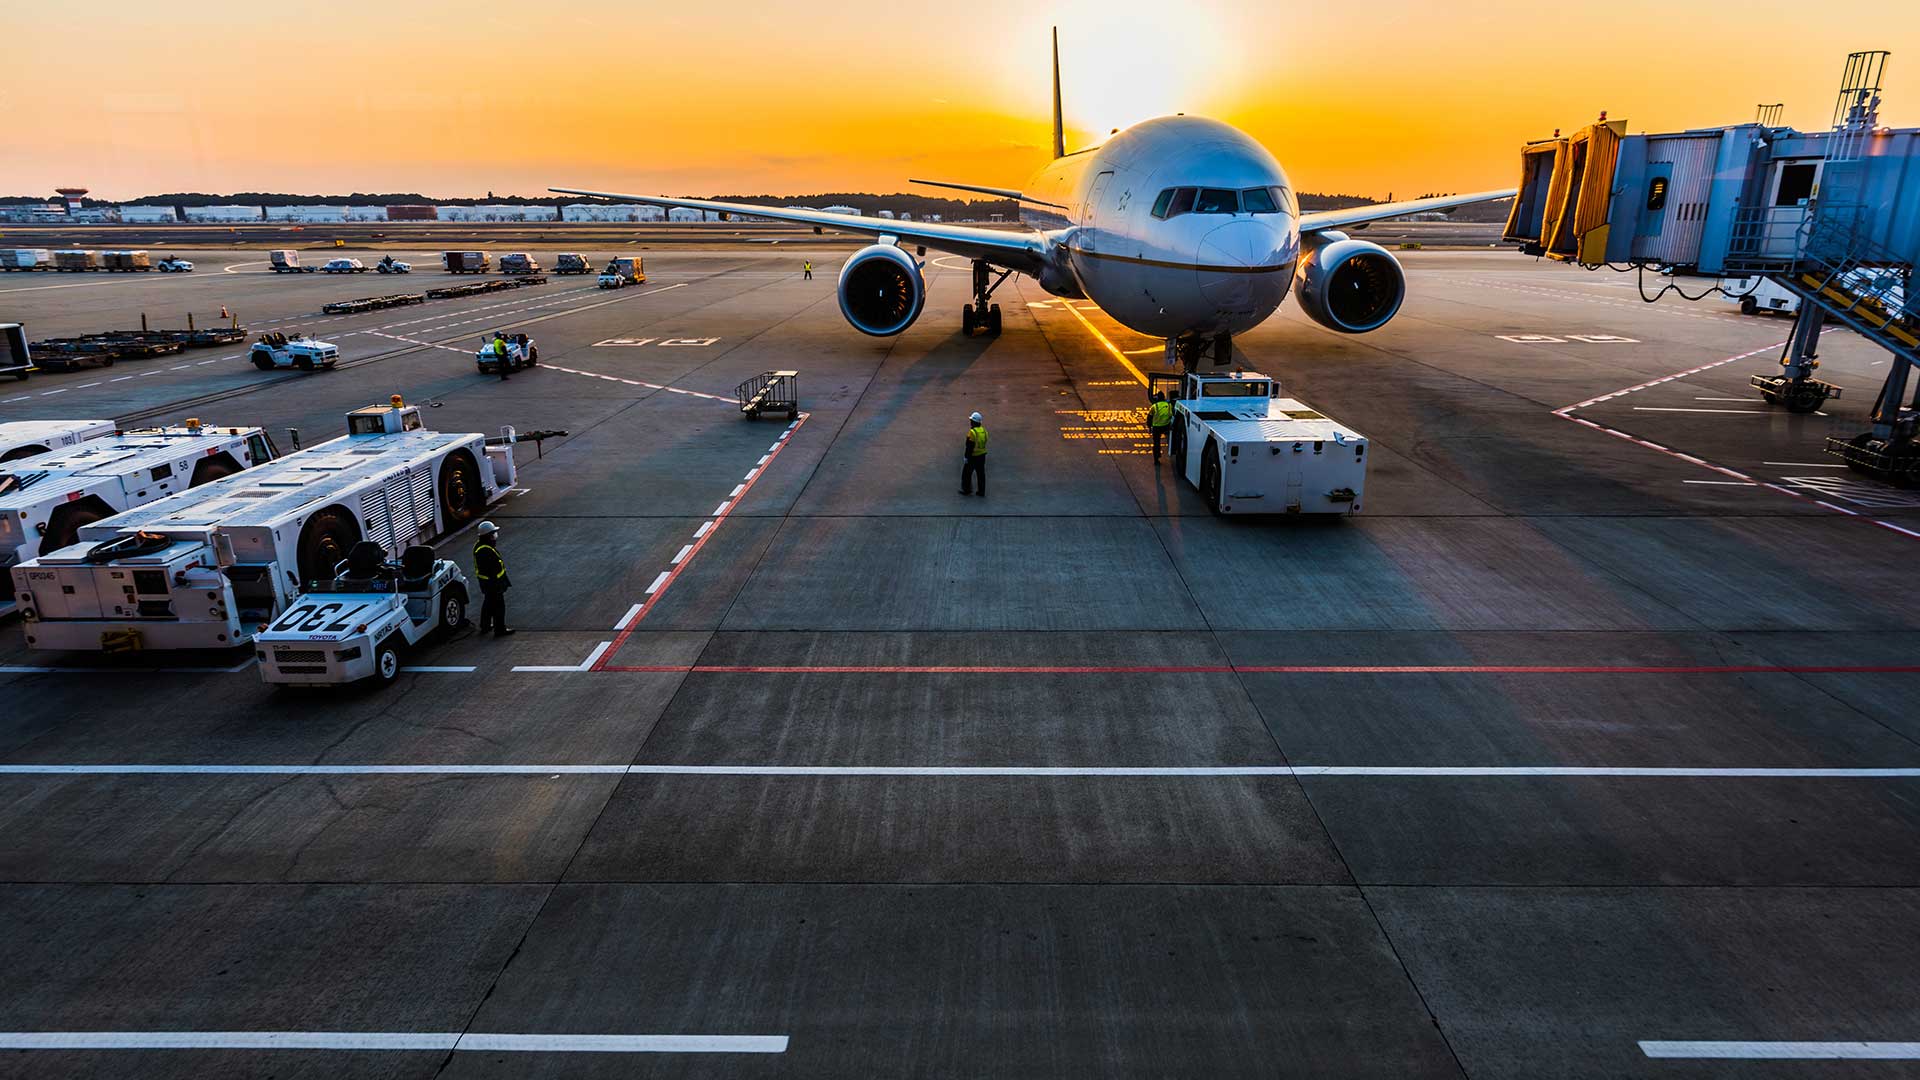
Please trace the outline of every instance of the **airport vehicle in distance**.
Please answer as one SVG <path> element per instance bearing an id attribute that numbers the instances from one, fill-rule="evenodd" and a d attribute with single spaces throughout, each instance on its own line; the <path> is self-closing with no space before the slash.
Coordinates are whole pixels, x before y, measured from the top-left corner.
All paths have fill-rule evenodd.
<path id="1" fill-rule="evenodd" d="M 262 335 L 250 348 L 249 360 L 257 368 L 264 370 L 289 367 L 304 371 L 332 369 L 338 361 L 338 348 L 334 344 L 321 341 L 300 333 L 271 332 Z"/>
<path id="2" fill-rule="evenodd" d="M 299 253 L 291 249 L 275 249 L 268 252 L 270 269 L 276 273 L 313 273 L 317 267 L 301 264 Z"/>
<path id="3" fill-rule="evenodd" d="M 381 274 L 408 274 L 412 272 L 412 263 L 396 259 L 391 255 L 386 255 L 372 268 Z"/>
<path id="4" fill-rule="evenodd" d="M 33 420 L 0 422 L 0 462 L 10 462 L 47 453 L 54 450 L 78 445 L 84 441 L 114 434 L 118 427 L 113 420 Z M 18 324 L 0 324 L 1 331 Z"/>
<path id="5" fill-rule="evenodd" d="M 525 333 L 504 334 L 507 347 L 505 362 L 508 372 L 536 366 L 538 353 L 536 343 Z M 483 374 L 498 374 L 502 362 L 494 348 L 494 335 L 483 336 L 475 355 L 477 370 Z"/>
<path id="6" fill-rule="evenodd" d="M 1198 490 L 1214 514 L 1348 514 L 1360 511 L 1365 480 L 1367 439 L 1297 400 L 1279 397 L 1279 383 L 1255 371 L 1156 376 L 1149 383 L 1175 382 L 1170 452 L 1175 471 Z"/>
<path id="7" fill-rule="evenodd" d="M 194 262 L 176 257 L 166 257 L 154 264 L 156 269 L 163 273 L 189 273 L 194 271 L 195 267 Z"/>
<path id="8" fill-rule="evenodd" d="M 364 539 L 395 553 L 461 527 L 506 493 L 515 479 L 511 431 L 494 440 L 477 433 L 443 433 L 424 430 L 418 406 L 407 406 L 396 396 L 391 404 L 350 411 L 346 436 L 80 528 L 78 542 L 12 568 L 28 645 L 36 649 L 223 648 L 248 643 L 323 579 Z"/>
<path id="9" fill-rule="evenodd" d="M 1302 214 L 1289 179 L 1272 154 L 1245 133 L 1219 121 L 1183 115 L 1155 118 L 1118 131 L 1097 147 L 1068 155 L 1064 145 L 1056 31 L 1053 70 L 1053 159 L 1023 190 L 920 180 L 914 182 L 1017 200 L 1026 232 L 727 202 L 558 188 L 559 193 L 799 223 L 874 236 L 878 241 L 854 253 L 842 267 L 837 289 L 842 313 L 855 330 L 881 337 L 902 333 L 921 315 L 927 289 L 914 251 L 930 247 L 966 257 L 973 263 L 973 301 L 960 312 L 964 331 L 999 329 L 992 293 L 1011 273 L 1027 274 L 1056 297 L 1091 299 L 1124 327 L 1166 341 L 1166 362 L 1193 370 L 1210 349 L 1215 367 L 1232 365 L 1232 335 L 1251 329 L 1275 313 L 1292 285 L 1306 314 L 1333 331 L 1362 333 L 1383 327 L 1399 309 L 1407 286 L 1400 264 L 1385 248 L 1338 232 L 1341 227 L 1508 197 L 1512 190 L 1437 197 Z"/>
<path id="10" fill-rule="evenodd" d="M 584 254 L 576 253 L 561 253 L 556 256 L 556 265 L 553 273 L 564 275 L 578 275 L 591 273 L 591 264 Z"/>
<path id="11" fill-rule="evenodd" d="M 525 252 L 503 254 L 500 261 L 500 270 L 502 274 L 515 275 L 536 274 L 542 272 L 542 268 L 533 255 Z"/>
<path id="12" fill-rule="evenodd" d="M 81 527 L 172 494 L 225 477 L 278 456 L 271 440 L 260 427 L 207 427 L 192 419 L 182 426 L 116 433 L 20 461 L 0 472 L 0 570 L 74 543 Z M 11 607 L 12 580 L 0 581 L 0 613 Z"/>
<path id="13" fill-rule="evenodd" d="M 437 558 L 432 546 L 410 545 L 395 562 L 378 542 L 360 541 L 336 568 L 331 585 L 305 594 L 254 639 L 262 677 L 269 684 L 343 684 L 373 677 L 383 684 L 393 682 L 400 672 L 400 652 L 418 645 L 433 636 L 451 634 L 464 623 L 469 594 L 466 579 L 455 562 Z"/>
<path id="14" fill-rule="evenodd" d="M 644 263 L 642 258 L 622 256 L 611 259 L 598 278 L 598 285 L 602 288 L 619 288 L 631 284 L 645 283 Z"/>
<path id="15" fill-rule="evenodd" d="M 23 324 L 10 322 L 0 322 L 0 375 L 10 375 L 17 381 L 23 381 L 28 378 L 32 364 L 31 350 Z M 0 441 L 0 455 L 5 453 L 5 443 Z"/>
<path id="16" fill-rule="evenodd" d="M 370 269 L 360 259 L 348 257 L 338 257 L 328 260 L 321 268 L 321 272 L 330 274 L 345 273 L 363 273 Z"/>
<path id="17" fill-rule="evenodd" d="M 448 273 L 487 273 L 491 266 L 491 255 L 485 251 L 447 251 L 442 256 L 444 267 Z"/>
<path id="18" fill-rule="evenodd" d="M 9 271 L 33 271 L 51 269 L 53 262 L 51 252 L 47 249 L 0 248 L 0 270 Z"/>

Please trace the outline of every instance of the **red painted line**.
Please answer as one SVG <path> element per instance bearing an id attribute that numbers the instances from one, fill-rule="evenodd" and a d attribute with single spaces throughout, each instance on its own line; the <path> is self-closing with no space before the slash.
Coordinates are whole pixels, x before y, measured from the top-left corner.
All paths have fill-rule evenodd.
<path id="1" fill-rule="evenodd" d="M 951 665 L 602 665 L 594 670 L 634 672 L 722 674 L 1176 674 L 1722 674 L 1773 673 L 1785 674 L 1864 673 L 1920 674 L 1920 665 L 1351 665 L 1116 665 L 1112 666 L 1068 665 L 968 666 Z"/>
<path id="2" fill-rule="evenodd" d="M 610 662 L 680 575 L 692 564 L 706 544 L 720 531 L 720 527 L 772 464 L 769 459 L 768 467 L 762 467 L 759 476 L 742 487 L 739 495 L 731 499 L 723 510 L 712 516 L 712 526 L 691 545 L 691 550 L 668 573 L 666 578 L 646 599 L 640 610 L 617 636 L 590 671 L 631 670 L 614 666 Z M 803 411 L 784 432 L 770 458 L 776 458 L 790 443 L 790 437 L 811 415 Z"/>

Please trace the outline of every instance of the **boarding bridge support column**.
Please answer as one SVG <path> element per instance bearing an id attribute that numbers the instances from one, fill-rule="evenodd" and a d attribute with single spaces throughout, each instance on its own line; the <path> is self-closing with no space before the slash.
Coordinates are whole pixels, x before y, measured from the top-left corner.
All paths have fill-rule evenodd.
<path id="1" fill-rule="evenodd" d="M 1811 413 L 1817 411 L 1828 399 L 1840 396 L 1840 388 L 1812 376 L 1818 365 L 1818 346 L 1826 314 L 1819 305 L 1803 300 L 1798 309 L 1792 331 L 1779 360 L 1780 373 L 1768 376 L 1752 376 L 1750 383 L 1760 390 L 1765 401 L 1795 413 Z"/>

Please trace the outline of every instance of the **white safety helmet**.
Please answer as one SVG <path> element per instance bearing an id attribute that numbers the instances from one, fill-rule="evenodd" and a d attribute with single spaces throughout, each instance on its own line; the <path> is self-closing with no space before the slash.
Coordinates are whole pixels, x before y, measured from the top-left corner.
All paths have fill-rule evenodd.
<path id="1" fill-rule="evenodd" d="M 490 520 L 483 520 L 478 527 L 478 531 L 482 536 L 494 534 L 499 531 L 498 526 Z"/>
<path id="2" fill-rule="evenodd" d="M 971 413 L 969 418 L 971 422 L 978 423 L 982 422 L 983 418 L 981 413 L 977 411 Z"/>

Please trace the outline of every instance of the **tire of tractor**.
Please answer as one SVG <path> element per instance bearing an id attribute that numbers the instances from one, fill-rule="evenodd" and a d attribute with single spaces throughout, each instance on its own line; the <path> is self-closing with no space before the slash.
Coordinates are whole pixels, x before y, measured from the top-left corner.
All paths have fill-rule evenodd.
<path id="1" fill-rule="evenodd" d="M 439 607 L 439 619 L 437 629 L 443 636 L 452 634 L 466 621 L 464 597 L 450 589 L 443 594 Z"/>
<path id="2" fill-rule="evenodd" d="M 303 356 L 297 357 L 294 361 L 294 366 L 298 369 L 304 371 L 309 371 L 313 370 L 313 363 L 311 358 Z"/>
<path id="3" fill-rule="evenodd" d="M 1758 307 L 1756 299 L 1751 296 L 1741 298 L 1739 307 L 1740 311 L 1743 315 L 1753 315 L 1757 313 Z"/>
<path id="4" fill-rule="evenodd" d="M 383 686 L 394 682 L 400 672 L 400 667 L 398 651 L 393 644 L 384 641 L 376 649 L 374 678 Z"/>
<path id="5" fill-rule="evenodd" d="M 303 588 L 307 582 L 330 579 L 337 564 L 346 558 L 347 552 L 361 537 L 357 522 L 349 511 L 337 505 L 325 508 L 312 515 L 304 525 L 296 548 L 297 572 Z"/>
<path id="6" fill-rule="evenodd" d="M 0 462 L 5 462 L 47 452 L 49 448 L 38 444 L 20 446 L 0 455 Z"/>
<path id="7" fill-rule="evenodd" d="M 478 465 L 466 450 L 458 450 L 448 456 L 442 465 L 438 484 L 443 525 L 446 530 L 450 531 L 477 517 L 483 507 L 484 492 Z"/>
<path id="8" fill-rule="evenodd" d="M 1809 387 L 1798 387 L 1789 392 L 1784 401 L 1785 406 L 1789 412 L 1797 414 L 1810 414 L 1815 412 L 1826 402 L 1826 394 Z"/>
<path id="9" fill-rule="evenodd" d="M 101 520 L 109 515 L 94 505 L 86 503 L 70 503 L 57 507 L 49 516 L 41 547 L 41 552 L 50 552 L 76 543 L 78 528 Z"/>
<path id="10" fill-rule="evenodd" d="M 1222 514 L 1221 491 L 1221 473 L 1214 444 L 1209 442 L 1203 453 L 1201 484 L 1201 493 L 1210 511 L 1216 515 Z"/>
<path id="11" fill-rule="evenodd" d="M 189 486 L 194 487 L 241 472 L 241 465 L 228 453 L 222 452 L 214 456 L 201 458 L 195 465 L 190 478 Z"/>
<path id="12" fill-rule="evenodd" d="M 269 356 L 255 352 L 252 357 L 252 363 L 258 369 L 263 371 L 270 370 L 275 366 Z"/>
<path id="13" fill-rule="evenodd" d="M 1186 436 L 1184 425 L 1176 421 L 1169 434 L 1169 449 L 1174 469 L 1177 475 L 1183 478 L 1186 474 Z"/>
<path id="14" fill-rule="evenodd" d="M 531 367 L 537 365 L 538 355 L 537 347 L 529 346 L 526 356 L 526 367 Z"/>

